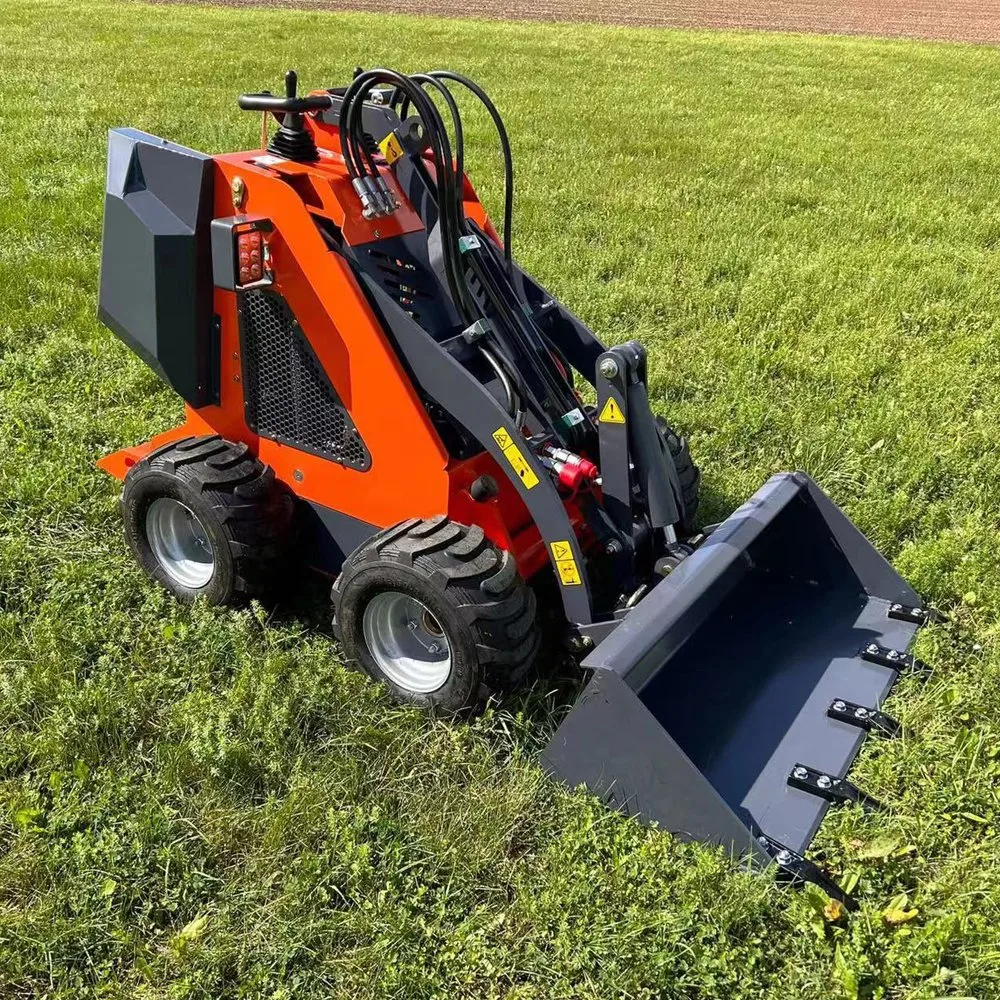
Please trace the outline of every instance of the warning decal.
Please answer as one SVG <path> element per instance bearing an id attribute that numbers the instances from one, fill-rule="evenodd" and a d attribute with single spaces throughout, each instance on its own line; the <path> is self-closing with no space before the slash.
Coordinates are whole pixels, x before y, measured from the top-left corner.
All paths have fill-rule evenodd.
<path id="1" fill-rule="evenodd" d="M 551 542 L 550 547 L 554 562 L 560 581 L 563 586 L 581 585 L 582 582 L 576 561 L 573 555 L 571 543 L 567 540 Z"/>
<path id="2" fill-rule="evenodd" d="M 395 132 L 391 132 L 379 143 L 379 147 L 387 163 L 391 165 L 405 153 Z"/>
<path id="3" fill-rule="evenodd" d="M 609 397 L 600 414 L 599 421 L 604 423 L 624 425 L 626 421 L 623 413 L 620 407 L 613 397 Z"/>
<path id="4" fill-rule="evenodd" d="M 508 462 L 517 474 L 525 488 L 529 490 L 538 484 L 539 480 L 512 437 L 505 428 L 501 427 L 494 432 L 492 436 Z"/>

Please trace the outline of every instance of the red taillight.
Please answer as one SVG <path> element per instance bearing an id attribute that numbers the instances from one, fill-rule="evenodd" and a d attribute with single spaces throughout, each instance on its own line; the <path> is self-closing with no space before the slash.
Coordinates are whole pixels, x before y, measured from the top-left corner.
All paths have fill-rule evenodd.
<path id="1" fill-rule="evenodd" d="M 251 230 L 238 234 L 238 255 L 239 281 L 240 285 L 245 285 L 260 281 L 263 277 L 263 249 L 261 233 L 257 230 Z"/>

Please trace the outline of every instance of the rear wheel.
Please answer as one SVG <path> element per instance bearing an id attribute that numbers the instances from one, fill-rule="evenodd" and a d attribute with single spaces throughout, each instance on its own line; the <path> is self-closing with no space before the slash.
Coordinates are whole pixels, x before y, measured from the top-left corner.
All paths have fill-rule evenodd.
<path id="1" fill-rule="evenodd" d="M 249 597 L 261 595 L 273 580 L 287 549 L 293 501 L 280 490 L 272 470 L 251 455 L 245 444 L 235 444 L 214 436 L 186 438 L 163 446 L 132 467 L 126 477 L 121 500 L 126 538 L 136 559 L 147 574 L 185 603 L 200 597 L 213 604 L 240 604 Z"/>
<path id="2" fill-rule="evenodd" d="M 479 526 L 465 526 L 442 517 L 405 521 L 375 535 L 349 557 L 333 588 L 334 626 L 347 658 L 361 666 L 370 676 L 385 683 L 397 700 L 453 713 L 476 706 L 487 688 L 507 686 L 520 679 L 534 662 L 540 641 L 535 595 L 519 575 L 512 557 L 490 543 Z"/>

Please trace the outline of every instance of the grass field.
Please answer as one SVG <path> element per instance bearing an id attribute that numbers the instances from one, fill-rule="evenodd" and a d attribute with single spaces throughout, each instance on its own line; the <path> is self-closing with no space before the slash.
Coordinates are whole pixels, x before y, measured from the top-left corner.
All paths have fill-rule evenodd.
<path id="1" fill-rule="evenodd" d="M 995 997 L 1000 994 L 1000 665 L 996 619 L 1000 601 L 1000 269 L 998 261 L 1000 50 L 915 43 L 443 21 L 351 15 L 0 0 L 0 875 L 0 997 L 527 998 Z M 514 254 L 608 339 L 641 338 L 652 348 L 654 405 L 687 431 L 707 472 L 708 517 L 725 514 L 778 468 L 808 469 L 910 579 L 953 618 L 922 637 L 919 652 L 939 669 L 926 688 L 907 680 L 890 707 L 916 734 L 902 743 L 866 749 L 854 778 L 892 807 L 886 815 L 831 815 L 817 845 L 841 880 L 855 881 L 864 909 L 846 925 L 826 922 L 821 898 L 733 872 L 725 859 L 624 819 L 543 780 L 531 761 L 572 694 L 552 676 L 470 725 L 445 725 L 393 707 L 371 683 L 343 669 L 323 632 L 322 584 L 308 584 L 276 610 L 180 609 L 146 581 L 126 556 L 116 509 L 117 486 L 92 466 L 98 456 L 171 425 L 179 403 L 94 319 L 106 128 L 127 123 L 211 152 L 253 146 L 259 120 L 235 110 L 238 91 L 275 85 L 289 65 L 311 86 L 346 80 L 354 64 L 458 68 L 484 83 L 507 117 L 519 173 Z M 470 168 L 496 211 L 500 173 L 487 121 L 469 122 Z"/>
<path id="2" fill-rule="evenodd" d="M 651 27 L 712 28 L 954 40 L 979 43 L 1000 43 L 1000 0 L 838 0 L 688 0 L 632 0 L 627 4 L 610 4 L 597 0 L 212 0 L 217 4 L 237 7 L 260 6 L 408 14 L 433 14 L 438 16 L 596 23 Z M 205 0 L 179 0 L 183 2 L 201 2 Z"/>

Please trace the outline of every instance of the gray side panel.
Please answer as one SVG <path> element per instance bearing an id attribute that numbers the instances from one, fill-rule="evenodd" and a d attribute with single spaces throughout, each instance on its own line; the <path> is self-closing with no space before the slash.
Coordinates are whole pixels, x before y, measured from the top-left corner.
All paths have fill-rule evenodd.
<path id="1" fill-rule="evenodd" d="M 798 471 L 796 478 L 805 484 L 813 501 L 825 520 L 831 532 L 868 594 L 913 607 L 919 607 L 922 603 L 920 597 L 900 576 L 891 565 L 843 512 L 807 474 Z"/>
<path id="2" fill-rule="evenodd" d="M 202 406 L 212 401 L 217 374 L 213 369 L 212 300 L 208 229 L 212 208 L 212 158 L 134 129 L 115 129 L 110 132 L 99 294 L 99 317 L 192 406 Z"/>
<path id="3" fill-rule="evenodd" d="M 542 766 L 572 788 L 584 783 L 589 790 L 625 813 L 658 822 L 665 830 L 684 838 L 721 844 L 738 858 L 750 853 L 767 860 L 749 830 L 618 675 L 598 670 L 542 755 Z"/>
<path id="4" fill-rule="evenodd" d="M 344 560 L 360 545 L 379 531 L 379 527 L 310 501 L 302 501 L 298 506 L 298 515 L 301 524 L 306 562 L 313 568 L 332 575 L 339 573 Z"/>

